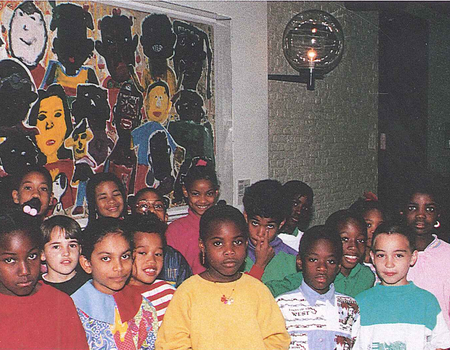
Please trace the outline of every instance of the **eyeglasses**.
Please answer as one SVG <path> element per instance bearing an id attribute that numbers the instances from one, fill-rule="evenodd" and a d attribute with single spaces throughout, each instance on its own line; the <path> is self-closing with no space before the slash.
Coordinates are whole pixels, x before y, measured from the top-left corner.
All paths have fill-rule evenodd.
<path id="1" fill-rule="evenodd" d="M 152 207 L 154 211 L 165 211 L 165 206 L 163 203 L 156 201 L 158 202 L 153 202 L 147 201 L 141 200 L 143 201 L 140 201 L 135 205 L 136 209 L 142 211 L 142 212 L 146 212 L 151 211 L 151 209 Z"/>

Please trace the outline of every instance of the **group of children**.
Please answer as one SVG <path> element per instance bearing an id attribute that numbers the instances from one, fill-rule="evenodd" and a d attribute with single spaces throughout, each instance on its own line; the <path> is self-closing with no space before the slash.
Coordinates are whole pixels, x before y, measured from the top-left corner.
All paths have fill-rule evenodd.
<path id="1" fill-rule="evenodd" d="M 438 197 L 431 187 L 416 188 L 409 193 L 401 214 L 402 220 L 391 220 L 374 195 L 358 200 L 348 208 L 332 213 L 324 224 L 309 228 L 313 202 L 313 190 L 302 181 L 290 181 L 283 185 L 274 179 L 258 181 L 246 189 L 243 201 L 244 212 L 224 203 L 218 203 L 219 185 L 212 163 L 206 158 L 195 158 L 183 182 L 182 190 L 189 207 L 188 215 L 167 225 L 167 202 L 155 189 L 145 188 L 127 199 L 122 182 L 110 173 L 95 174 L 87 184 L 89 220 L 83 231 L 74 219 L 63 216 L 44 217 L 51 201 L 52 185 L 51 176 L 45 168 L 31 168 L 14 184 L 11 195 L 18 210 L 0 216 L 0 303 L 1 328 L 0 349 L 307 349 L 311 350 L 346 349 L 377 350 L 450 349 L 450 245 L 434 235 L 440 214 Z M 40 203 L 37 216 L 33 218 L 21 211 L 22 206 L 35 197 Z"/>

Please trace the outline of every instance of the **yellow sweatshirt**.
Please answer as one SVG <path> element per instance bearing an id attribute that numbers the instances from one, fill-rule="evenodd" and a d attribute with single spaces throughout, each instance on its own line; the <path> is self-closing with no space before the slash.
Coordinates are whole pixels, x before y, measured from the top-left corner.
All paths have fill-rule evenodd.
<path id="1" fill-rule="evenodd" d="M 168 307 L 161 327 L 158 332 L 156 343 L 156 350 L 190 349 L 195 350 L 221 350 L 240 349 L 245 350 L 282 349 L 289 349 L 290 337 L 285 328 L 285 321 L 277 304 L 267 287 L 260 281 L 244 273 L 237 281 L 226 283 L 217 283 L 208 281 L 196 274 L 182 283 L 175 293 Z M 225 299 L 232 300 L 232 303 L 225 304 Z"/>

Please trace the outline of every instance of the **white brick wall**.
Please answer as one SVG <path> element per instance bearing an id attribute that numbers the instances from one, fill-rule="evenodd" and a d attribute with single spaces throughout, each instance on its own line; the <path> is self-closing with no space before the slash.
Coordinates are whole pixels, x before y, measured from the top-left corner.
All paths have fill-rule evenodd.
<path id="1" fill-rule="evenodd" d="M 344 8 L 342 2 L 268 2 L 268 74 L 296 74 L 284 58 L 282 47 L 282 36 L 285 26 L 294 15 L 307 9 L 320 9 L 330 13 L 338 19 L 343 28 L 345 39 L 344 55 L 339 65 L 322 80 L 316 80 L 316 91 L 306 91 L 306 84 L 273 81 L 269 81 L 269 176 L 284 182 L 295 179 L 301 180 L 307 183 L 313 188 L 315 195 L 315 214 L 313 224 L 322 224 L 333 211 L 347 207 L 365 191 L 377 191 L 377 150 L 369 147 L 369 139 L 377 136 L 378 104 L 378 12 L 361 12 L 355 13 Z"/>

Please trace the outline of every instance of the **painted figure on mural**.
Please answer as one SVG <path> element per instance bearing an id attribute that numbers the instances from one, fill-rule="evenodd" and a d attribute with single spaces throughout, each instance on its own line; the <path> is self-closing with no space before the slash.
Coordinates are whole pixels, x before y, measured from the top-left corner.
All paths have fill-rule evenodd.
<path id="1" fill-rule="evenodd" d="M 166 121 L 172 106 L 168 84 L 163 81 L 158 81 L 149 86 L 144 102 L 146 114 L 148 120 L 142 125 L 132 131 L 133 143 L 137 149 L 138 159 L 138 169 L 136 179 L 136 190 L 145 187 L 157 187 L 161 193 L 166 194 L 172 191 L 176 175 L 184 157 L 184 150 L 176 143 L 163 125 Z"/>
<path id="2" fill-rule="evenodd" d="M 122 182 L 127 190 L 127 194 L 134 194 L 134 189 L 137 164 L 137 159 L 132 141 L 131 133 L 136 127 L 140 125 L 142 116 L 143 97 L 133 83 L 126 82 L 122 84 L 116 103 L 113 109 L 114 121 L 118 134 L 118 139 L 114 148 L 107 160 L 105 166 L 105 171 L 114 173 Z"/>
<path id="3" fill-rule="evenodd" d="M 206 85 L 206 97 L 211 99 L 211 81 L 212 51 L 211 52 L 209 37 L 204 31 L 188 23 L 180 21 L 173 21 L 173 27 L 177 37 L 177 42 L 175 48 L 175 54 L 173 58 L 175 71 L 178 81 L 178 85 L 186 89 L 196 90 L 203 71 L 204 63 L 206 59 L 208 64 L 207 68 Z"/>
<path id="4" fill-rule="evenodd" d="M 11 20 L 8 34 L 9 44 L 9 50 L 12 57 L 16 58 L 26 65 L 33 77 L 36 87 L 40 86 L 45 73 L 45 69 L 40 63 L 44 56 L 46 50 L 48 37 L 46 25 L 42 12 L 32 1 L 23 1 L 14 11 Z"/>
<path id="5" fill-rule="evenodd" d="M 189 90 L 180 90 L 175 97 L 174 95 L 175 107 L 180 120 L 170 121 L 168 128 L 169 132 L 177 143 L 186 149 L 186 154 L 174 187 L 174 202 L 178 202 L 182 201 L 183 197 L 180 181 L 181 174 L 186 174 L 191 162 L 194 157 L 206 157 L 212 160 L 213 164 L 215 163 L 214 158 L 214 141 L 213 130 L 211 124 L 208 120 L 204 106 L 203 98 L 199 95 L 197 91 Z"/>
<path id="6" fill-rule="evenodd" d="M 54 83 L 57 83 L 64 87 L 66 94 L 71 97 L 76 95 L 76 89 L 78 84 L 87 83 L 99 84 L 94 69 L 83 65 L 87 58 L 93 55 L 94 44 L 93 40 L 87 37 L 87 29 L 94 30 L 93 20 L 87 5 L 82 7 L 71 3 L 64 3 L 53 8 L 53 15 L 49 30 L 53 31 L 57 30 L 57 35 L 53 41 L 53 50 L 59 61 L 50 60 L 43 83 L 44 88 Z"/>
<path id="7" fill-rule="evenodd" d="M 150 85 L 159 80 L 165 81 L 169 87 L 171 97 L 176 93 L 176 79 L 174 71 L 168 64 L 168 60 L 173 57 L 176 39 L 170 19 L 165 14 L 151 14 L 142 21 L 142 28 L 141 43 L 144 53 L 147 58 L 147 65 L 143 73 L 143 88 L 146 91 Z"/>
<path id="8" fill-rule="evenodd" d="M 94 174 L 93 170 L 96 165 L 94 160 L 90 156 L 88 152 L 88 145 L 92 140 L 94 136 L 89 126 L 87 118 L 83 118 L 80 122 L 74 129 L 69 137 L 65 140 L 64 145 L 67 148 L 73 150 L 73 155 L 75 162 L 75 169 L 72 181 L 72 186 L 77 188 L 77 193 L 75 205 L 72 211 L 72 215 L 77 215 L 84 214 L 84 210 L 86 201 L 86 186 L 88 181 Z"/>
<path id="9" fill-rule="evenodd" d="M 87 119 L 90 128 L 93 134 L 93 138 L 88 145 L 88 154 L 92 157 L 95 162 L 94 168 L 101 167 L 114 147 L 114 141 L 108 136 L 107 129 L 107 122 L 110 117 L 110 109 L 107 97 L 107 90 L 93 84 L 81 84 L 77 86 L 76 100 L 72 103 L 72 114 L 75 120 L 75 124 L 79 124 L 83 119 Z"/>
<path id="10" fill-rule="evenodd" d="M 38 97 L 31 75 L 26 67 L 19 61 L 15 59 L 5 59 L 0 62 L 0 137 L 10 136 L 14 134 L 20 134 L 35 135 L 37 131 L 25 127 L 23 123 L 26 119 L 31 105 Z"/>
<path id="11" fill-rule="evenodd" d="M 11 175 L 23 174 L 28 167 L 32 167 L 38 165 L 38 153 L 35 145 L 29 136 L 22 135 L 21 134 L 8 136 L 0 145 L 0 160 L 4 173 L 4 174 L 0 173 L 0 177 L 5 176 L 6 174 Z"/>
<path id="12" fill-rule="evenodd" d="M 113 9 L 113 16 L 104 16 L 99 23 L 99 27 L 101 30 L 101 41 L 97 40 L 95 43 L 95 47 L 99 54 L 104 57 L 108 71 L 110 75 L 103 81 L 103 85 L 108 91 L 108 98 L 111 108 L 116 104 L 117 95 L 119 92 L 121 84 L 130 80 L 129 66 L 135 67 L 135 53 L 139 40 L 137 35 L 132 36 L 131 29 L 133 23 L 132 18 L 121 14 L 120 9 Z"/>
<path id="13" fill-rule="evenodd" d="M 70 151 L 64 148 L 64 141 L 72 132 L 72 125 L 70 111 L 68 107 L 66 95 L 61 85 L 57 84 L 49 85 L 47 90 L 38 90 L 39 97 L 37 102 L 33 106 L 30 112 L 29 119 L 29 125 L 38 128 L 39 134 L 35 136 L 35 141 L 41 156 L 42 162 L 49 171 L 54 181 L 59 173 L 64 173 L 68 179 L 72 179 L 74 168 L 73 159 Z M 65 209 L 73 205 L 73 188 L 68 188 L 61 200 L 64 208 Z"/>

